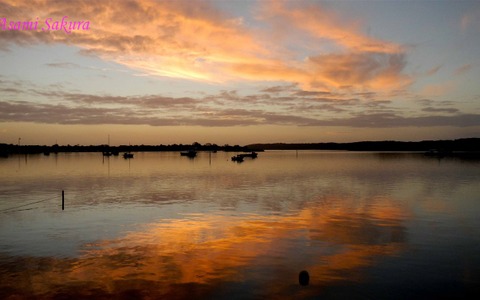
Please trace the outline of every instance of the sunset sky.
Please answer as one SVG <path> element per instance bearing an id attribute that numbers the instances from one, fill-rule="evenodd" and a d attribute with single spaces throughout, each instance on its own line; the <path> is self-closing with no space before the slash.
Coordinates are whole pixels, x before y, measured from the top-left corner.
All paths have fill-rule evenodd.
<path id="1" fill-rule="evenodd" d="M 399 140 L 450 139 L 480 136 L 480 1 L 252 1 L 198 1 L 110 0 L 100 1 L 0 0 L 0 143 L 42 144 L 105 144 L 109 134 L 112 145 L 124 144 L 225 143 L 242 145 L 260 142 L 342 142 L 366 140 Z M 53 22 L 60 22 L 64 16 L 66 21 L 88 22 L 88 28 L 72 30 L 54 30 Z M 37 29 L 11 28 L 11 22 L 38 22 Z"/>

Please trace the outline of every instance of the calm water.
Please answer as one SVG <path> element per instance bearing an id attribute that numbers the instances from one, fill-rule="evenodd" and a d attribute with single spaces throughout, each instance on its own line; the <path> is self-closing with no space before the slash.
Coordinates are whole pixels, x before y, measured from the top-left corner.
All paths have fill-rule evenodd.
<path id="1" fill-rule="evenodd" d="M 476 298 L 480 290 L 480 161 L 427 158 L 420 154 L 333 152 L 279 151 L 260 153 L 256 160 L 246 159 L 241 165 L 228 160 L 232 153 L 201 153 L 193 160 L 172 152 L 160 153 L 136 153 L 132 161 L 117 157 L 103 158 L 99 153 L 17 156 L 0 159 L 0 299 L 38 298 L 171 299 L 403 299 Z M 301 286 L 297 278 L 302 269 L 310 273 L 310 285 Z M 65 190 L 65 211 L 61 209 L 61 190 Z"/>

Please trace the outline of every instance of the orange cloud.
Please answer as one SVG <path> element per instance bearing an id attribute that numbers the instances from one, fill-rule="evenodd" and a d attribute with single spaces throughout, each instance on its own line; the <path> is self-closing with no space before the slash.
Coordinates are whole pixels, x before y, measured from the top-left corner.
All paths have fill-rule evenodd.
<path id="1" fill-rule="evenodd" d="M 312 36 L 316 38 L 329 40 L 345 48 L 360 52 L 394 53 L 404 52 L 403 46 L 397 44 L 384 41 L 367 36 L 360 32 L 358 22 L 352 21 L 347 21 L 334 13 L 325 9 L 318 5 L 313 5 L 309 1 L 307 5 L 296 6 L 297 2 L 289 2 L 288 1 L 269 1 L 265 2 L 264 12 L 271 17 L 278 18 L 299 29 L 307 32 Z M 300 2 L 302 5 L 306 2 Z"/>
<path id="2" fill-rule="evenodd" d="M 305 59 L 298 59 L 288 51 L 290 37 L 280 43 L 265 33 L 261 34 L 217 9 L 211 2 L 195 1 L 157 1 L 151 0 L 115 1 L 110 0 L 97 2 L 83 0 L 71 1 L 21 1 L 5 0 L 0 2 L 0 10 L 6 14 L 8 20 L 30 20 L 37 17 L 40 23 L 47 18 L 59 20 L 66 15 L 71 21 L 90 21 L 90 29 L 67 34 L 62 31 L 18 31 L 0 30 L 0 38 L 4 48 L 10 43 L 25 45 L 37 43 L 60 43 L 80 47 L 83 53 L 92 54 L 156 76 L 163 76 L 213 82 L 223 82 L 229 80 L 249 80 L 293 82 L 308 90 L 348 89 L 386 89 L 403 87 L 409 83 L 409 78 L 402 73 L 405 63 L 405 51 L 401 45 L 369 37 L 361 33 L 356 22 L 343 22 L 341 17 L 316 5 L 307 5 L 291 8 L 279 1 L 269 1 L 262 4 L 266 7 L 263 20 L 268 26 L 272 20 L 272 16 L 291 27 L 295 31 L 309 35 L 316 44 L 314 48 L 303 46 L 311 42 L 298 43 L 302 52 L 308 53 Z M 340 48 L 336 53 L 322 54 L 326 42 Z"/>
<path id="3" fill-rule="evenodd" d="M 352 53 L 348 54 L 330 54 L 310 57 L 308 61 L 316 76 L 316 81 L 326 82 L 331 86 L 340 87 L 344 86 L 346 87 L 365 86 L 376 89 L 389 88 L 393 86 L 400 86 L 409 84 L 410 80 L 407 76 L 401 75 L 401 71 L 405 65 L 404 56 L 400 54 L 395 55 L 382 53 Z"/>

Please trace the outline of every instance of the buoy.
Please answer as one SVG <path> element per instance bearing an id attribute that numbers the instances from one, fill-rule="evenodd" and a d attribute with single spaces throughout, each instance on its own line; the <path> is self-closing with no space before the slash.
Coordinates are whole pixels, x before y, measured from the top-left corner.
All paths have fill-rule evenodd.
<path id="1" fill-rule="evenodd" d="M 309 283 L 309 273 L 305 270 L 304 270 L 299 273 L 299 281 L 300 285 L 305 286 L 307 286 Z"/>

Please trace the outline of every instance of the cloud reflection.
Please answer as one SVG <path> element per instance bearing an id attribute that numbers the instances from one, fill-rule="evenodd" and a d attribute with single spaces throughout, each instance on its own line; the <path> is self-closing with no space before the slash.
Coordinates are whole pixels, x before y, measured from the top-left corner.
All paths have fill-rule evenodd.
<path id="1" fill-rule="evenodd" d="M 394 255 L 400 252 L 407 241 L 407 235 L 402 223 L 409 215 L 402 208 L 390 205 L 388 199 L 379 207 L 360 207 L 352 209 L 348 204 L 351 200 L 331 197 L 289 215 L 260 216 L 256 215 L 227 216 L 223 215 L 187 215 L 181 220 L 168 220 L 146 225 L 143 230 L 128 233 L 121 238 L 86 244 L 82 247 L 80 256 L 76 258 L 41 258 L 0 255 L 1 270 L 0 277 L 0 289 L 4 296 L 39 297 L 45 298 L 66 297 L 80 297 L 153 298 L 166 297 L 176 299 L 191 297 L 213 298 L 224 297 L 235 292 L 245 296 L 282 297 L 302 297 L 322 294 L 322 288 L 339 281 L 361 281 L 363 276 L 362 268 L 371 266 L 378 257 Z M 298 288 L 297 277 L 300 268 L 308 269 L 311 279 L 310 289 L 306 292 Z"/>

